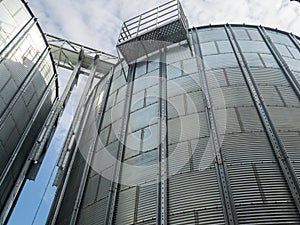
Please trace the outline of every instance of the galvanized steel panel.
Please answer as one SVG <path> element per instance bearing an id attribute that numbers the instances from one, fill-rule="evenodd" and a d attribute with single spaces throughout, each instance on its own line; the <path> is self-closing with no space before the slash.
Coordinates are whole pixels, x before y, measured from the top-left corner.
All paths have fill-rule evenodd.
<path id="1" fill-rule="evenodd" d="M 294 203 L 287 202 L 285 203 L 276 202 L 272 203 L 254 203 L 250 205 L 238 205 L 236 208 L 237 212 L 240 216 L 239 215 L 239 220 L 241 224 L 267 224 L 272 225 L 276 224 L 280 225 L 285 224 L 299 224 L 300 219 L 297 211 L 293 204 Z"/>
<path id="2" fill-rule="evenodd" d="M 250 40 L 250 36 L 246 29 L 243 27 L 232 27 L 232 31 L 233 30 L 235 35 L 238 40 Z"/>
<path id="3" fill-rule="evenodd" d="M 226 134 L 222 144 L 222 148 L 224 152 L 226 162 L 231 164 L 232 163 L 242 164 L 243 163 L 255 163 L 267 161 L 274 161 L 276 160 L 270 145 L 267 137 L 264 133 L 260 132 L 252 132 L 250 133 L 246 133 Z"/>
<path id="4" fill-rule="evenodd" d="M 228 83 L 231 85 L 240 85 L 244 86 L 246 85 L 241 71 L 240 68 L 225 68 L 224 70 L 226 74 L 227 80 L 228 78 Z"/>
<path id="5" fill-rule="evenodd" d="M 294 91 L 294 90 L 291 89 L 291 87 L 285 86 L 277 86 L 278 91 L 280 94 L 285 104 L 285 106 L 290 107 L 299 107 L 300 109 L 300 101 L 297 97 Z"/>
<path id="6" fill-rule="evenodd" d="M 201 43 L 204 42 L 212 41 L 227 40 L 227 35 L 224 29 L 225 28 L 208 28 L 204 29 L 200 29 L 197 31 L 198 33 L 199 38 Z"/>
<path id="7" fill-rule="evenodd" d="M 150 220 L 149 221 L 149 224 L 152 224 L 153 220 L 157 219 L 156 218 L 156 211 L 158 206 L 157 203 L 157 194 L 158 192 L 156 183 L 152 184 L 146 185 L 141 185 L 140 188 L 139 195 L 137 213 L 137 222 L 141 222 L 145 221 L 145 223 L 148 224 L 146 221 Z"/>
<path id="8" fill-rule="evenodd" d="M 96 200 L 96 196 L 99 186 L 100 180 L 100 176 L 101 175 L 97 174 L 92 177 L 89 177 L 87 180 L 87 182 L 85 188 L 86 190 L 84 194 L 82 205 L 83 208 L 95 202 Z"/>
<path id="9" fill-rule="evenodd" d="M 108 178 L 110 177 L 108 177 L 101 176 L 100 180 L 100 184 L 97 190 L 97 200 L 101 200 L 106 198 L 108 197 L 110 188 L 112 183 L 110 179 Z"/>
<path id="10" fill-rule="evenodd" d="M 176 45 L 175 47 L 170 47 L 172 48 L 167 49 L 166 60 L 168 63 L 169 64 L 180 61 L 187 59 L 191 57 L 191 54 L 189 50 L 188 46 L 180 46 Z"/>
<path id="11" fill-rule="evenodd" d="M 259 84 L 270 85 L 275 85 L 282 86 L 280 85 L 289 86 L 289 84 L 285 77 L 283 73 L 280 69 L 266 68 L 251 68 L 250 70 L 254 78 L 256 83 L 259 85 Z"/>
<path id="12" fill-rule="evenodd" d="M 236 67 L 237 63 L 236 59 L 233 53 L 223 53 L 225 54 L 220 54 L 204 56 L 203 59 L 206 69 L 214 69 L 232 67 Z"/>
<path id="13" fill-rule="evenodd" d="M 262 123 L 239 65 L 229 43 L 224 27 L 198 29 L 209 88 L 218 135 L 220 141 L 223 164 L 227 171 L 229 184 L 239 224 L 267 224 L 300 223 L 299 214 L 286 181 Z M 203 101 L 205 97 L 199 84 L 201 74 L 198 70 L 195 59 L 191 57 L 189 49 L 180 49 L 179 45 L 167 48 L 167 114 L 167 142 L 169 174 L 167 199 L 169 224 L 224 224 L 225 220 L 219 182 L 225 179 L 218 178 L 214 145 L 210 137 L 206 109 Z M 123 120 L 124 97 L 126 88 L 124 77 L 115 75 L 112 85 L 104 119 L 99 136 L 104 143 L 98 146 L 94 156 L 94 166 L 97 163 L 103 167 L 100 172 L 112 175 L 112 164 L 102 160 L 104 147 L 115 157 L 118 151 L 126 151 L 120 177 L 121 184 L 118 188 L 116 206 L 114 210 L 114 224 L 156 224 L 159 193 L 157 181 L 158 177 L 158 127 L 157 118 L 159 110 L 158 98 L 149 98 L 153 94 L 159 95 L 158 88 L 159 63 L 155 62 L 157 54 L 145 62 L 137 63 L 130 113 L 130 119 L 128 125 Z M 233 26 L 233 30 L 237 38 L 244 56 L 268 110 L 298 177 L 300 173 L 299 140 L 299 101 L 283 73 L 255 27 Z M 103 224 L 107 198 L 110 193 L 111 181 L 94 173 L 88 179 L 79 216 L 79 224 Z M 283 43 L 287 35 L 272 34 L 271 38 L 284 45 L 281 50 L 292 59 L 295 67 L 295 53 L 289 55 L 292 45 Z M 126 140 L 128 146 L 119 150 L 119 137 L 122 121 L 128 131 Z M 221 130 L 222 119 L 225 114 L 227 129 Z M 142 78 L 154 76 L 158 78 L 146 83 Z M 68 212 L 68 206 L 61 211 Z M 75 176 L 70 184 L 77 180 Z M 104 203 L 98 203 L 101 198 Z M 136 166 L 136 170 L 129 167 Z M 71 192 L 76 190 L 70 187 Z"/>
<path id="14" fill-rule="evenodd" d="M 280 95 L 282 93 L 279 93 L 276 89 L 276 87 L 272 86 L 259 86 L 259 88 L 261 95 L 262 95 L 267 106 L 271 105 L 272 106 L 284 106 L 284 101 Z"/>
<path id="15" fill-rule="evenodd" d="M 253 106 L 253 103 L 250 95 L 246 86 L 233 86 L 229 87 L 223 87 L 221 93 L 224 97 L 225 104 L 222 100 L 219 100 L 220 103 L 218 104 L 217 105 L 215 101 L 214 104 L 215 108 L 223 108 L 224 104 L 229 108 L 235 107 L 246 106 Z"/>
<path id="16" fill-rule="evenodd" d="M 264 53 L 270 53 L 270 52 L 266 44 L 262 41 L 251 41 L 239 40 L 239 44 L 242 52 L 247 52 Z"/>
<path id="17" fill-rule="evenodd" d="M 211 143 L 211 142 L 208 137 L 204 138 L 201 138 L 193 140 L 190 141 L 190 146 L 191 153 L 192 155 L 190 159 L 190 163 L 191 171 L 201 171 L 207 168 L 212 168 L 215 166 L 213 165 L 215 158 L 215 154 L 212 148 Z"/>
<path id="18" fill-rule="evenodd" d="M 13 97 L 17 90 L 17 86 L 13 80 L 14 79 L 10 79 L 6 84 L 1 91 L 1 96 L 3 100 L 4 100 L 6 104 L 9 104 L 10 101 Z"/>
<path id="19" fill-rule="evenodd" d="M 79 225 L 97 225 L 104 224 L 106 210 L 107 204 L 107 198 L 104 199 L 96 202 L 89 206 L 82 209 L 81 210 L 78 220 L 76 224 Z M 61 224 L 69 224 L 67 218 L 64 223 L 63 221 Z"/>
<path id="20" fill-rule="evenodd" d="M 190 159 L 192 156 L 192 151 L 189 147 L 189 143 L 190 142 L 187 141 L 183 142 L 177 143 L 170 145 L 168 145 L 168 153 L 171 157 L 170 156 L 168 161 L 169 171 L 169 175 L 172 175 L 178 173 L 189 172 L 189 171 L 194 168 L 191 168 Z"/>
<path id="21" fill-rule="evenodd" d="M 270 30 L 266 29 L 268 36 L 271 38 L 272 42 L 280 44 L 282 44 L 294 47 L 294 45 L 290 39 L 287 34 L 282 34 L 284 33 L 273 31 L 275 30 Z"/>
<path id="22" fill-rule="evenodd" d="M 115 223 L 118 224 L 132 224 L 134 221 L 134 215 L 133 217 L 136 205 L 135 207 L 136 199 L 135 201 L 136 195 L 136 188 L 129 188 L 131 189 L 124 190 L 119 192 L 119 195 L 118 202 L 116 207 L 117 211 L 116 209 Z"/>
<path id="23" fill-rule="evenodd" d="M 170 144 L 182 141 L 194 139 L 198 137 L 204 137 L 208 136 L 208 131 L 206 117 L 205 113 L 200 113 L 198 114 L 193 114 L 181 117 L 182 118 L 177 118 L 168 120 L 168 126 L 169 130 L 168 137 L 168 143 Z"/>
<path id="24" fill-rule="evenodd" d="M 261 122 L 258 114 L 255 108 L 253 107 L 238 107 L 237 110 L 238 113 L 240 118 L 241 126 L 242 131 L 249 132 L 256 131 L 260 131 L 262 132 L 264 128 Z"/>
<path id="25" fill-rule="evenodd" d="M 217 69 L 215 70 L 211 70 L 207 72 L 208 85 L 211 89 L 218 88 L 229 85 L 228 78 L 227 79 L 225 69 Z"/>
<path id="26" fill-rule="evenodd" d="M 287 57 L 283 57 L 287 64 L 290 69 L 290 70 L 298 72 L 300 71 L 299 64 L 300 60 L 299 59 L 295 59 Z"/>
<path id="27" fill-rule="evenodd" d="M 208 168 L 201 171 L 196 171 L 174 175 L 169 179 L 169 215 L 171 218 L 173 214 L 181 213 L 197 209 L 198 210 L 202 210 L 206 209 L 211 208 L 221 207 L 221 201 L 218 189 L 218 183 L 216 175 L 215 169 Z M 222 215 L 222 211 L 219 211 L 219 216 Z M 193 220 L 195 218 L 189 218 Z"/>
<path id="28" fill-rule="evenodd" d="M 279 107 L 273 107 L 269 106 L 268 109 L 272 119 L 275 126 L 278 130 L 295 130 L 299 131 L 300 129 L 300 119 L 299 121 L 300 115 L 300 110 L 299 108 Z"/>

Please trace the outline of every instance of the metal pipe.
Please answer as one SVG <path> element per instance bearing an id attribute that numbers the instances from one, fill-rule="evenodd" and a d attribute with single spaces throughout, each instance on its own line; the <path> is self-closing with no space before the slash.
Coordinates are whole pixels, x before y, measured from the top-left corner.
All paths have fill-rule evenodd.
<path id="1" fill-rule="evenodd" d="M 89 90 L 90 90 L 94 79 L 97 66 L 99 61 L 99 57 L 97 56 L 96 56 L 88 79 L 87 81 L 79 103 L 73 120 L 69 134 L 70 135 L 71 134 L 75 136 L 78 134 L 78 129 L 79 131 L 77 124 L 79 124 L 83 115 L 83 113 L 82 113 L 85 109 L 85 105 Z M 95 143 L 95 138 L 93 141 L 93 145 L 90 147 L 84 168 L 84 171 L 81 180 L 76 199 L 71 218 L 70 224 L 75 224 L 78 214 L 78 212 L 82 197 L 86 180 L 88 174 L 88 170 L 91 161 Z M 68 146 L 69 142 L 65 142 L 66 146 Z M 89 101 L 93 102 L 92 97 Z"/>
<path id="2" fill-rule="evenodd" d="M 61 206 L 65 191 L 66 191 L 67 186 L 68 182 L 71 172 L 72 168 L 77 152 L 78 146 L 78 142 L 71 157 L 70 161 L 69 161 L 70 163 L 66 172 L 66 175 L 63 184 L 61 188 L 60 194 L 58 198 L 56 205 L 55 203 L 55 208 L 53 213 L 50 214 L 54 216 L 53 217 L 49 219 L 48 223 L 52 225 L 56 224 L 56 220 Z M 87 121 L 89 113 L 93 104 L 91 103 L 93 103 L 91 100 L 89 105 L 90 106 L 88 106 L 84 117 L 82 123 L 81 130 L 78 137 L 80 139 L 83 133 L 83 129 Z"/>
<path id="3" fill-rule="evenodd" d="M 51 115 L 52 116 L 47 119 L 48 120 L 46 124 L 48 124 L 47 128 L 47 132 L 45 134 L 41 139 L 41 142 L 39 143 L 35 153 L 36 157 L 35 158 L 39 157 L 39 156 L 43 150 L 45 145 L 49 139 L 51 135 L 51 134 L 55 128 L 55 124 L 62 112 L 64 107 L 66 104 L 69 98 L 69 96 L 73 88 L 73 87 L 77 82 L 80 71 L 80 68 L 83 61 L 83 58 L 84 54 L 82 50 L 79 56 L 78 62 L 73 71 L 70 77 L 63 93 L 56 107 L 51 114 Z"/>

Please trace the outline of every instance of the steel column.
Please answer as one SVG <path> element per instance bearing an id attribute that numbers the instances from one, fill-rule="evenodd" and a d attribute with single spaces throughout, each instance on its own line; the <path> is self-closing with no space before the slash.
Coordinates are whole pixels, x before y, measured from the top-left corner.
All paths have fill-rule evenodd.
<path id="1" fill-rule="evenodd" d="M 166 49 L 162 49 L 160 53 L 159 74 L 159 117 L 159 146 L 158 150 L 159 158 L 158 164 L 159 166 L 159 171 L 158 176 L 159 174 L 158 185 L 158 197 L 157 220 L 157 224 L 163 225 L 167 225 L 168 209 L 167 205 L 168 199 L 167 200 L 168 186 L 168 163 L 167 159 L 168 155 L 167 144 L 167 88 L 167 76 L 166 53 Z"/>
<path id="2" fill-rule="evenodd" d="M 300 85 L 296 78 L 290 69 L 288 65 L 276 47 L 273 43 L 271 39 L 267 34 L 267 33 L 263 27 L 261 26 L 257 28 L 259 29 L 258 30 L 273 56 L 276 60 L 278 63 L 284 74 L 291 86 L 294 90 L 299 99 L 300 99 Z"/>
<path id="3" fill-rule="evenodd" d="M 295 205 L 300 213 L 300 187 L 299 182 L 288 156 L 284 146 L 283 145 L 270 117 L 269 113 L 257 86 L 251 72 L 243 55 L 239 45 L 231 28 L 230 25 L 225 25 L 225 29 L 232 46 L 243 75 L 246 83 L 249 89 L 251 95 L 264 127 L 275 155 L 279 163 L 284 176 L 295 202 Z"/>
<path id="4" fill-rule="evenodd" d="M 91 88 L 95 75 L 96 70 L 99 60 L 99 56 L 96 56 L 93 64 L 92 69 L 86 84 L 76 111 L 72 124 L 72 128 L 69 133 L 68 136 L 69 136 L 66 143 L 65 141 L 66 146 L 64 147 L 67 147 L 73 135 L 77 136 L 75 128 L 77 123 L 78 125 L 81 121 L 82 116 L 85 109 L 85 105 L 88 97 L 88 93 Z M 84 189 L 86 182 L 89 170 L 89 168 L 92 158 L 94 150 L 97 137 L 96 133 L 95 135 L 96 135 L 93 139 L 92 144 L 89 148 L 88 154 L 86 160 L 83 173 L 78 191 L 76 198 L 75 204 L 73 210 L 71 219 L 70 224 L 75 224 L 78 216 L 79 209 L 84 191 Z M 93 103 L 93 99 L 90 99 L 91 102 Z M 63 150 L 68 150 L 64 148 Z"/>
<path id="5" fill-rule="evenodd" d="M 84 53 L 81 50 L 81 54 L 79 56 L 78 62 L 73 71 L 70 77 L 62 95 L 60 99 L 57 103 L 56 105 L 49 114 L 50 115 L 47 119 L 46 124 L 43 129 L 45 130 L 38 139 L 38 142 L 35 143 L 35 148 L 34 159 L 38 159 L 42 152 L 50 137 L 53 132 L 53 129 L 55 129 L 55 125 L 58 119 L 62 113 L 63 109 L 66 104 L 68 100 L 73 87 L 77 82 L 79 75 Z"/>
<path id="6" fill-rule="evenodd" d="M 91 88 L 91 86 L 93 82 L 96 70 L 96 68 L 99 62 L 99 56 L 95 57 L 91 72 L 90 73 L 79 102 L 70 128 L 67 135 L 66 140 L 62 149 L 60 158 L 58 164 L 59 167 L 61 167 L 63 163 L 64 159 L 64 157 L 68 151 L 72 151 L 73 149 L 68 148 L 71 143 L 72 140 L 74 140 L 73 136 L 76 136 L 76 132 L 78 132 L 77 128 L 79 124 L 83 114 L 85 105 L 85 102 L 87 99 L 88 92 Z"/>
<path id="7" fill-rule="evenodd" d="M 204 94 L 204 100 L 210 134 L 210 139 L 216 156 L 214 162 L 217 174 L 220 191 L 221 198 L 223 202 L 223 208 L 226 224 L 238 224 L 235 207 L 231 191 L 229 177 L 228 179 L 228 174 L 226 168 L 226 163 L 224 162 L 222 150 L 220 144 L 219 136 L 215 119 L 214 112 L 213 103 L 212 105 L 209 89 L 209 87 L 206 75 L 205 66 L 203 62 L 203 58 L 200 46 L 199 36 L 198 38 L 197 30 L 194 28 L 192 31 L 192 38 L 194 45 L 195 52 L 198 69 Z"/>
<path id="8" fill-rule="evenodd" d="M 55 224 L 56 222 L 57 216 L 59 209 L 56 207 L 60 207 L 62 199 L 64 196 L 65 188 L 62 186 L 65 184 L 61 184 L 58 188 L 59 188 L 56 194 L 56 196 L 51 208 L 49 215 L 56 215 L 52 217 L 48 217 L 47 222 L 48 225 L 51 224 Z M 102 121 L 103 116 L 103 112 L 105 108 L 105 106 L 107 99 L 111 80 L 110 77 L 106 83 L 106 89 L 104 98 L 103 103 L 101 103 L 99 115 L 99 120 L 96 126 L 99 130 L 99 127 Z M 70 164 L 67 166 L 63 164 L 66 164 L 64 159 L 60 159 L 61 163 L 59 163 L 60 168 L 61 167 L 56 175 L 56 182 L 55 180 L 53 185 L 59 186 L 59 180 L 61 180 L 61 176 L 63 175 L 63 168 L 68 168 L 68 171 L 72 166 L 71 161 L 72 161 L 73 164 L 74 158 L 70 160 Z M 69 179 L 69 173 L 66 173 L 64 178 Z M 69 146 L 68 145 L 68 150 L 70 150 Z M 98 140 L 99 139 L 95 140 L 98 141 Z M 94 145 L 97 146 L 97 145 L 98 144 Z"/>
<path id="9" fill-rule="evenodd" d="M 79 143 L 77 143 L 72 154 L 71 159 L 70 157 L 68 168 L 66 172 L 66 176 L 64 177 L 64 181 L 61 186 L 61 189 L 60 194 L 55 205 L 54 213 L 53 211 L 52 213 L 50 214 L 54 216 L 52 218 L 48 219 L 48 223 L 46 224 L 50 224 L 52 225 L 56 224 L 56 221 L 60 208 L 69 179 L 75 158 L 76 157 Z M 78 133 L 78 139 L 79 141 L 83 133 L 85 125 L 88 119 L 89 113 L 93 105 L 93 101 L 90 101 L 86 108 L 85 113 L 83 116 L 80 126 L 80 130 Z M 94 97 L 96 92 L 95 91 L 91 97 L 92 100 Z"/>
<path id="10" fill-rule="evenodd" d="M 298 50 L 300 51 L 300 44 L 298 40 L 295 36 L 294 34 L 290 33 L 289 36 L 291 40 Z"/>
<path id="11" fill-rule="evenodd" d="M 93 159 L 95 149 L 100 139 L 98 135 L 96 135 L 91 146 L 90 147 L 86 161 L 83 174 L 80 185 L 78 193 L 74 207 L 71 219 L 70 224 L 76 224 L 80 207 L 80 206 L 84 192 L 87 179 L 90 169 L 90 165 Z M 99 110 L 99 114 L 97 118 L 96 126 L 97 130 L 97 134 L 99 134 L 99 129 L 100 131 L 102 123 L 104 116 L 104 112 L 107 101 L 107 97 L 109 96 L 110 82 L 109 80 L 106 87 L 106 95 L 103 99 Z M 110 73 L 113 74 L 113 73 L 114 72 Z"/>
<path id="12" fill-rule="evenodd" d="M 124 154 L 127 136 L 130 113 L 131 103 L 133 88 L 134 77 L 136 64 L 130 64 L 129 67 L 127 79 L 127 86 L 123 113 L 121 129 L 119 140 L 118 150 L 117 157 L 115 161 L 113 176 L 112 184 L 111 186 L 106 213 L 105 222 L 106 225 L 112 225 L 115 214 L 116 203 L 118 195 L 120 176 L 122 173 L 122 165 Z"/>

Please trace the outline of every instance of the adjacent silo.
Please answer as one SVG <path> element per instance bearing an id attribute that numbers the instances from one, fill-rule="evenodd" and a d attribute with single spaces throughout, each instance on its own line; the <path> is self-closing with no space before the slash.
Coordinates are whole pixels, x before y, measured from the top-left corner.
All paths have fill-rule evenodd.
<path id="1" fill-rule="evenodd" d="M 42 32 L 35 19 L 24 1 L 14 0 L 4 0 L 0 2 L 0 159 L 0 197 L 1 225 L 5 221 L 21 189 L 24 182 L 28 176 L 29 169 L 37 162 L 32 161 L 34 155 L 33 146 L 37 142 L 37 137 L 57 97 L 57 83 L 53 61 L 49 53 L 49 49 Z"/>

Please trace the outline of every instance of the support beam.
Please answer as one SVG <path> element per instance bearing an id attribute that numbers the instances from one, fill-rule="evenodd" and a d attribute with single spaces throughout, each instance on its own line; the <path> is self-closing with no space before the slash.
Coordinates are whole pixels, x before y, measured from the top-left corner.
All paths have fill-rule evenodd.
<path id="1" fill-rule="evenodd" d="M 258 29 L 259 32 L 266 43 L 271 53 L 276 60 L 284 74 L 293 89 L 294 89 L 295 93 L 298 97 L 300 100 L 300 85 L 293 73 L 290 69 L 288 65 L 281 54 L 280 53 L 265 30 L 261 25 Z"/>
<path id="2" fill-rule="evenodd" d="M 118 196 L 118 192 L 120 185 L 120 177 L 122 173 L 122 163 L 123 161 L 127 135 L 131 104 L 133 85 L 135 70 L 135 64 L 131 64 L 129 67 L 127 79 L 127 86 L 124 106 L 121 129 L 119 140 L 118 151 L 114 166 L 113 177 L 112 184 L 110 189 L 107 208 L 106 212 L 105 223 L 107 225 L 112 225 L 115 214 L 116 204 Z"/>
<path id="3" fill-rule="evenodd" d="M 67 135 L 66 140 L 64 143 L 63 149 L 62 149 L 60 158 L 58 162 L 58 167 L 62 169 L 63 169 L 62 166 L 66 155 L 68 155 L 67 152 L 74 150 L 67 147 L 75 145 L 73 144 L 75 143 L 70 143 L 74 140 L 74 136 L 76 136 L 78 131 L 78 127 L 80 123 L 81 118 L 82 118 L 85 106 L 85 103 L 87 99 L 88 95 L 88 93 L 91 89 L 92 84 L 94 80 L 97 64 L 98 66 L 99 60 L 99 56 L 95 57 L 91 72 L 90 73 L 79 102 L 69 131 Z"/>
<path id="4" fill-rule="evenodd" d="M 199 38 L 195 27 L 192 31 L 192 38 L 194 45 L 195 52 L 198 69 L 204 94 L 204 100 L 203 98 L 205 104 L 208 121 L 208 126 L 213 149 L 215 153 L 216 157 L 214 161 L 215 166 L 218 179 L 219 186 L 221 198 L 223 202 L 223 208 L 225 220 L 226 224 L 231 225 L 238 224 L 235 207 L 231 191 L 230 184 L 226 167 L 226 163 L 224 162 L 222 150 L 220 144 L 219 136 L 215 119 L 214 110 L 211 100 L 205 67 L 201 50 Z"/>
<path id="5" fill-rule="evenodd" d="M 104 75 L 108 73 L 111 69 L 118 61 L 118 57 L 98 50 L 69 41 L 64 39 L 47 34 L 45 34 L 53 56 L 55 62 L 57 66 L 61 67 L 66 69 L 73 70 L 73 65 L 76 65 L 81 50 L 85 51 L 84 52 L 84 58 L 81 67 L 81 74 L 89 74 L 92 65 L 95 57 L 99 57 L 99 63 L 97 64 L 95 77 L 97 77 L 100 73 L 100 79 Z"/>
<path id="6" fill-rule="evenodd" d="M 75 129 L 81 122 L 82 117 L 86 107 L 86 103 L 88 98 L 88 92 L 91 90 L 94 79 L 97 66 L 99 62 L 99 58 L 97 55 L 94 60 L 94 61 L 91 72 L 87 81 L 85 85 L 85 87 L 80 99 L 72 124 L 67 137 L 63 151 L 67 151 L 68 149 L 67 148 L 69 145 L 73 135 L 76 137 L 78 134 L 76 130 Z M 75 205 L 74 205 L 70 223 L 75 225 L 77 219 L 78 213 L 82 198 L 84 189 L 86 182 L 89 170 L 89 168 L 93 154 L 95 146 L 97 136 L 96 134 L 98 133 L 95 133 L 95 137 L 93 139 L 92 144 L 89 149 L 88 154 L 86 157 L 86 162 L 84 168 L 83 175 L 82 175 L 80 184 L 76 198 Z M 89 101 L 93 102 L 93 98 L 89 100 Z"/>
<path id="7" fill-rule="evenodd" d="M 61 97 L 55 106 L 51 111 L 49 114 L 50 115 L 47 119 L 45 126 L 43 128 L 44 132 L 41 133 L 37 141 L 34 146 L 35 152 L 33 156 L 33 160 L 38 160 L 43 151 L 45 146 L 49 140 L 57 122 L 68 100 L 72 90 L 75 84 L 78 80 L 80 69 L 83 59 L 83 50 L 79 56 L 78 61 L 70 77 L 63 93 Z"/>
<path id="8" fill-rule="evenodd" d="M 157 221 L 157 224 L 163 225 L 167 225 L 168 207 L 167 208 L 168 202 L 167 196 L 168 190 L 168 163 L 167 159 L 168 155 L 167 144 L 167 101 L 166 103 L 167 97 L 167 83 L 166 52 L 165 48 L 160 51 L 159 76 L 159 96 L 160 94 L 159 103 L 159 140 L 160 142 L 158 151 L 159 159 L 158 166 L 159 164 L 158 195 Z"/>
<path id="9" fill-rule="evenodd" d="M 57 174 L 53 185 L 58 186 L 58 190 L 53 205 L 52 203 L 51 211 L 48 215 L 55 215 L 48 218 L 47 224 L 56 224 L 57 217 L 67 185 L 69 180 L 70 172 L 66 171 L 71 171 L 74 161 L 76 154 L 78 154 L 75 144 L 69 143 L 68 145 L 64 145 L 68 148 L 67 154 L 60 158 L 59 163 L 59 170 Z M 82 114 L 86 106 L 87 95 L 82 95 L 83 103 L 82 101 L 83 106 L 81 111 L 76 111 L 75 115 L 81 115 L 77 117 L 81 119 L 70 127 L 75 129 L 71 132 L 73 137 L 70 142 L 75 139 L 75 135 L 77 135 L 76 140 L 79 140 L 78 137 L 82 131 L 83 127 L 80 123 L 84 115 L 89 115 L 89 113 Z M 98 118 L 97 124 L 95 125 L 97 130 L 100 127 L 103 119 L 103 116 L 111 82 L 111 77 L 109 73 L 105 86 L 104 96 L 99 111 L 99 115 L 95 117 Z M 85 184 L 87 177 L 82 179 L 80 191 L 78 194 L 76 202 L 73 207 L 72 220 L 75 224 L 78 216 L 78 211 L 80 206 L 83 192 Z M 97 141 L 101 141 L 97 138 L 93 142 L 93 146 L 90 150 L 91 155 L 87 159 L 90 163 L 92 160 L 94 147 L 98 146 L 97 145 Z M 89 87 L 92 82 L 93 81 L 87 82 L 85 90 L 89 90 L 88 86 Z M 99 63 L 98 56 L 95 59 L 95 64 Z M 85 165 L 86 169 L 85 170 L 89 169 L 89 163 Z M 85 176 L 87 176 L 89 171 L 84 172 Z M 72 157 L 70 152 L 72 151 Z M 111 75 L 113 72 L 111 70 Z M 96 97 L 94 94 L 94 98 Z"/>
<path id="10" fill-rule="evenodd" d="M 291 193 L 294 199 L 295 205 L 300 213 L 300 188 L 299 181 L 295 173 L 284 146 L 281 141 L 277 131 L 270 117 L 269 113 L 257 86 L 254 79 L 252 74 L 242 53 L 241 49 L 238 43 L 232 30 L 230 25 L 225 25 L 225 29 L 232 46 L 243 75 L 255 105 L 265 129 L 267 135 L 275 155 L 282 171 Z"/>
<path id="11" fill-rule="evenodd" d="M 64 195 L 64 194 L 66 190 L 70 175 L 72 170 L 76 155 L 77 155 L 79 147 L 79 143 L 76 143 L 76 145 L 72 154 L 70 158 L 69 163 L 65 172 L 65 176 L 62 185 L 58 188 L 60 188 L 59 196 L 55 202 L 52 206 L 53 211 L 49 214 L 53 217 L 49 218 L 47 224 L 55 225 L 57 219 Z M 89 116 L 89 114 L 93 105 L 93 101 L 89 101 L 88 106 L 87 104 L 85 112 L 83 115 L 78 133 L 78 140 L 80 140 L 82 135 L 84 131 L 83 127 L 84 128 Z M 95 96 L 95 91 L 91 97 L 92 100 Z"/>

